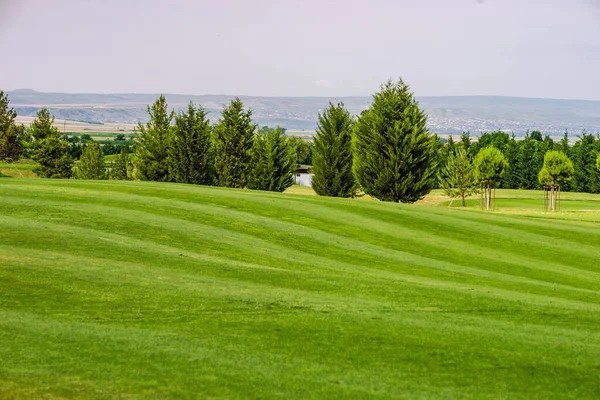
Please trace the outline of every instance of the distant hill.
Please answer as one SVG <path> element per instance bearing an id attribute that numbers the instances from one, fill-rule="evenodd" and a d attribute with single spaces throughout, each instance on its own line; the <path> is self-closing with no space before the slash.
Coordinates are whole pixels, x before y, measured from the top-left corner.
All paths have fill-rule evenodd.
<path id="1" fill-rule="evenodd" d="M 600 131 L 600 101 L 548 99 L 490 96 L 446 96 L 442 97 L 417 97 L 428 116 L 428 126 L 432 131 L 443 134 L 458 134 L 466 130 L 476 134 L 487 131 L 504 130 L 520 136 L 530 130 L 539 130 L 552 136 L 562 135 L 566 128 L 571 134 L 579 134 L 583 129 L 593 133 Z M 112 123 L 134 123 L 147 120 L 146 107 L 157 98 L 158 94 L 132 94 L 42 93 L 27 88 L 8 92 L 11 104 L 21 116 L 33 116 L 43 106 L 49 107 L 58 119 Z M 292 130 L 315 130 L 318 113 L 331 101 L 342 101 L 355 116 L 368 107 L 371 101 L 371 96 L 330 98 L 320 97 L 275 97 L 239 96 L 254 112 L 255 121 L 260 125 L 274 126 L 279 125 Z M 201 104 L 209 113 L 211 120 L 216 121 L 224 104 L 234 97 L 230 95 L 200 95 L 166 94 L 169 105 L 176 110 L 184 109 L 190 101 Z"/>

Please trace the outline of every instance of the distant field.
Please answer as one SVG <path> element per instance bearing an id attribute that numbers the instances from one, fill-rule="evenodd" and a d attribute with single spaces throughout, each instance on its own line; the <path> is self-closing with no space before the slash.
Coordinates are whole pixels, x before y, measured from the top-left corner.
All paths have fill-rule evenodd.
<path id="1" fill-rule="evenodd" d="M 34 173 L 33 170 L 37 164 L 31 160 L 20 160 L 13 163 L 0 163 L 0 174 L 11 177 L 28 178 L 37 178 L 37 174 Z"/>
<path id="2" fill-rule="evenodd" d="M 481 399 L 596 399 L 600 397 L 600 196 L 568 195 L 562 204 L 567 211 L 551 215 L 533 210 L 538 192 L 503 191 L 495 213 L 449 208 L 435 192 L 429 205 L 410 205 L 149 182 L 103 182 L 0 178 L 0 399 L 334 398 Z M 305 188 L 292 187 L 292 193 L 311 193 Z"/>

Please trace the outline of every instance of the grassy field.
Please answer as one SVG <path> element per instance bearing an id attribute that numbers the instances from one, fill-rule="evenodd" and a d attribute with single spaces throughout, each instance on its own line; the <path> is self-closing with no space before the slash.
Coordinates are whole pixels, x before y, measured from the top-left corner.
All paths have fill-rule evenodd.
<path id="1" fill-rule="evenodd" d="M 37 178 L 38 176 L 32 170 L 38 165 L 34 161 L 30 160 L 23 159 L 16 162 L 10 163 L 0 163 L 0 176 L 5 175 L 3 176 L 22 178 Z"/>
<path id="2" fill-rule="evenodd" d="M 600 393 L 600 196 L 570 194 L 563 197 L 563 213 L 543 214 L 538 192 L 499 191 L 498 213 L 479 212 L 473 199 L 468 210 L 448 206 L 447 200 L 436 192 L 419 206 L 309 196 L 309 190 L 294 188 L 295 193 L 284 194 L 142 182 L 101 182 L 19 179 L 0 179 L 0 399 L 82 399 L 293 398 L 598 399 Z"/>

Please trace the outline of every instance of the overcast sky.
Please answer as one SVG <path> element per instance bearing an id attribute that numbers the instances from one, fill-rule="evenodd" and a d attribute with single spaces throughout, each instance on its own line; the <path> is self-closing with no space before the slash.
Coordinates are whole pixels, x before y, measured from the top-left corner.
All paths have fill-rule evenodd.
<path id="1" fill-rule="evenodd" d="M 389 77 L 403 77 L 417 95 L 497 95 L 600 100 L 600 0 L 238 0 L 0 0 L 0 89 L 32 88 L 39 91 L 112 93 L 116 92 L 309 96 L 371 95 Z"/>

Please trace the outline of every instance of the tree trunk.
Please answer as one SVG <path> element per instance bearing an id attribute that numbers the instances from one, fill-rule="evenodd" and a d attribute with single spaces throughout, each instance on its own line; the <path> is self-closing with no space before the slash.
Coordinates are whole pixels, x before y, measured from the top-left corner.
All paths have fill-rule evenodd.
<path id="1" fill-rule="evenodd" d="M 464 192 L 461 196 L 462 196 L 462 207 L 466 207 L 466 204 Z"/>
<path id="2" fill-rule="evenodd" d="M 488 211 L 490 210 L 491 200 L 491 186 L 489 185 L 487 185 L 486 190 L 486 210 Z"/>
<path id="3" fill-rule="evenodd" d="M 553 180 L 551 187 L 551 209 L 554 213 L 555 209 L 555 185 Z"/>

